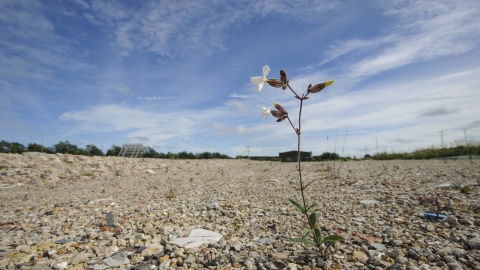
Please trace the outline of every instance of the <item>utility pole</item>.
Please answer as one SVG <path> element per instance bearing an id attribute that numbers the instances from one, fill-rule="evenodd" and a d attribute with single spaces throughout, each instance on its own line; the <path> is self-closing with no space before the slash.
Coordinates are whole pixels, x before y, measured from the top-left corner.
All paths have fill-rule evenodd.
<path id="1" fill-rule="evenodd" d="M 251 146 L 246 146 L 247 150 L 244 150 L 244 152 L 248 152 L 248 159 L 250 159 L 250 153 L 251 151 L 250 150 Z"/>
<path id="2" fill-rule="evenodd" d="M 41 152 L 43 152 L 43 137 L 44 133 L 39 134 L 41 135 Z"/>
<path id="3" fill-rule="evenodd" d="M 441 134 L 441 147 L 443 150 L 443 135 L 444 131 L 440 131 L 439 133 Z"/>
<path id="4" fill-rule="evenodd" d="M 471 162 L 472 156 L 472 155 L 468 145 L 467 138 L 467 133 L 466 135 L 467 128 L 462 129 L 464 130 L 465 146 L 467 149 L 469 153 L 469 158 Z"/>
<path id="5" fill-rule="evenodd" d="M 378 160 L 378 140 L 376 136 L 376 156 Z"/>

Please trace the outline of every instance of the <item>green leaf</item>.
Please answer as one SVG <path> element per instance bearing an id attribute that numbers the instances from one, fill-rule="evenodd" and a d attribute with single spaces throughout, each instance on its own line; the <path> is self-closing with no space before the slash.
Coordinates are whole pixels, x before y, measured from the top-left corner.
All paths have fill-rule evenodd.
<path id="1" fill-rule="evenodd" d="M 291 241 L 301 243 L 312 245 L 316 245 L 315 243 L 307 239 L 301 238 L 294 238 L 292 239 L 291 240 Z"/>
<path id="2" fill-rule="evenodd" d="M 315 235 L 315 240 L 318 246 L 320 246 L 323 242 L 320 230 L 317 228 L 314 229 Z"/>
<path id="3" fill-rule="evenodd" d="M 304 228 L 302 236 L 302 238 L 305 238 L 308 234 L 312 232 L 313 231 L 309 228 Z"/>
<path id="4" fill-rule="evenodd" d="M 326 236 L 323 240 L 323 242 L 332 242 L 342 241 L 346 240 L 342 237 L 337 235 L 330 235 Z"/>
<path id="5" fill-rule="evenodd" d="M 316 181 L 318 180 L 314 180 L 310 182 L 303 187 L 303 189 L 305 189 L 311 184 Z"/>
<path id="6" fill-rule="evenodd" d="M 311 205 L 306 208 L 306 212 L 307 212 L 313 208 L 314 207 L 318 205 L 315 204 L 313 204 Z"/>
<path id="7" fill-rule="evenodd" d="M 291 199 L 288 200 L 298 209 L 296 210 L 300 211 L 302 213 L 306 213 L 305 209 L 299 204 L 295 201 Z"/>
<path id="8" fill-rule="evenodd" d="M 313 213 L 311 213 L 308 219 L 309 219 L 309 224 L 311 229 L 315 228 L 317 219 L 316 214 L 314 211 Z"/>

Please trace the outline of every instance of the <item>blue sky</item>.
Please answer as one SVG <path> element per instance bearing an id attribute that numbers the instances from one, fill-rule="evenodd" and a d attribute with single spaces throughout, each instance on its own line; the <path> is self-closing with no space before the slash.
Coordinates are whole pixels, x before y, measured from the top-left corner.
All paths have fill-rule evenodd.
<path id="1" fill-rule="evenodd" d="M 278 78 L 280 69 L 287 71 L 292 87 L 303 94 L 308 85 L 334 79 L 335 83 L 305 101 L 302 116 L 302 148 L 315 154 L 333 150 L 337 133 L 336 151 L 341 153 L 347 128 L 345 155 L 358 156 L 366 151 L 372 153 L 377 146 L 388 151 L 408 151 L 440 144 L 440 130 L 445 145 L 463 140 L 465 127 L 469 139 L 480 139 L 480 2 L 471 0 L 433 1 L 293 1 L 284 0 L 248 1 L 152 1 L 66 0 L 32 1 L 1 0 L 0 6 L 0 139 L 24 143 L 35 142 L 48 146 L 67 140 L 81 147 L 92 143 L 106 150 L 113 144 L 135 142 L 154 147 L 159 152 L 214 151 L 236 156 L 251 146 L 252 155 L 275 155 L 280 151 L 296 150 L 296 135 L 287 122 L 277 123 L 272 116 L 261 119 L 261 106 L 272 107 L 272 102 L 279 102 L 296 120 L 298 113 L 298 102 L 290 92 L 267 86 L 257 93 L 249 77 L 261 75 L 263 66 L 268 64 L 271 70 L 268 78 Z"/>

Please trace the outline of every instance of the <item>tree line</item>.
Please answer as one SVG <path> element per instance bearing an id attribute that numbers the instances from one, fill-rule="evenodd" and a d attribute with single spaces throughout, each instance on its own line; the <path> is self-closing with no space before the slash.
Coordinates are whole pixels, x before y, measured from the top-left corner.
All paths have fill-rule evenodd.
<path id="1" fill-rule="evenodd" d="M 81 148 L 74 144 L 72 144 L 68 141 L 61 141 L 51 147 L 46 147 L 40 144 L 34 143 L 30 143 L 26 146 L 23 145 L 17 142 L 9 142 L 2 140 L 0 143 L 0 153 L 16 153 L 20 154 L 26 152 L 42 152 L 50 154 L 60 153 L 65 154 L 92 156 L 118 156 L 122 148 L 121 146 L 113 145 L 105 153 L 99 148 L 93 144 L 86 145 L 85 148 Z M 216 152 L 206 152 L 193 154 L 192 152 L 183 151 L 178 153 L 159 153 L 147 145 L 144 149 L 143 157 L 148 158 L 179 159 L 228 159 L 232 158 L 227 155 Z"/>

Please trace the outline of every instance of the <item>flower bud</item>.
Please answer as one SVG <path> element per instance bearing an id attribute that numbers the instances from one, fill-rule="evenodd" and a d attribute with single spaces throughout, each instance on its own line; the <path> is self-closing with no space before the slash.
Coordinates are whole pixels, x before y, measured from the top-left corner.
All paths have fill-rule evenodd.
<path id="1" fill-rule="evenodd" d="M 281 80 L 275 79 L 268 79 L 267 82 L 270 86 L 277 88 L 282 88 L 284 84 L 283 83 Z"/>
<path id="2" fill-rule="evenodd" d="M 275 110 L 272 110 L 270 111 L 272 115 L 276 118 L 281 118 L 283 116 L 283 112 Z"/>
<path id="3" fill-rule="evenodd" d="M 333 84 L 334 81 L 332 80 L 330 80 L 323 83 L 316 84 L 315 86 L 311 87 L 309 86 L 308 92 L 312 93 L 316 93 L 321 91 L 322 90 L 326 87 L 332 84 Z"/>
<path id="4" fill-rule="evenodd" d="M 280 105 L 278 103 L 274 102 L 273 104 L 277 110 L 281 111 L 286 112 L 284 108 Z"/>
<path id="5" fill-rule="evenodd" d="M 289 83 L 288 78 L 286 72 L 284 70 L 280 70 L 280 80 L 282 81 L 283 85 L 282 84 L 282 88 L 284 91 L 287 87 L 288 81 Z"/>

